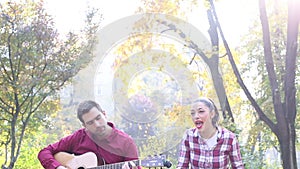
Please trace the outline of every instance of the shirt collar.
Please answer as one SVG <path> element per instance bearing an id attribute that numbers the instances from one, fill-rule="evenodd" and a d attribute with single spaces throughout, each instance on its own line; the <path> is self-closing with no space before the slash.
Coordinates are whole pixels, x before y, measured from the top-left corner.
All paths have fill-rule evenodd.
<path id="1" fill-rule="evenodd" d="M 218 131 L 217 135 L 217 139 L 218 141 L 221 137 L 222 133 L 222 128 L 218 126 L 217 127 L 217 133 Z M 196 137 L 197 137 L 201 138 L 200 134 L 197 129 L 196 127 L 195 130 L 193 132 L 193 136 Z"/>

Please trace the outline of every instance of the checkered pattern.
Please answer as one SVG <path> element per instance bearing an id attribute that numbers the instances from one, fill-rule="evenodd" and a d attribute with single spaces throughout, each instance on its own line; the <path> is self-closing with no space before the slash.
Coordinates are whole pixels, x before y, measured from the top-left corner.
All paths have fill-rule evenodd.
<path id="1" fill-rule="evenodd" d="M 185 134 L 181 144 L 179 148 L 179 156 L 178 161 L 177 168 L 184 169 L 188 169 L 190 165 L 194 169 L 226 169 L 230 167 L 230 164 L 233 169 L 244 169 L 244 167 L 240 153 L 239 145 L 234 133 L 224 128 L 219 127 L 218 132 L 217 139 L 218 137 L 217 143 L 214 147 L 210 148 L 209 147 L 204 140 L 200 137 L 196 128 L 191 129 L 187 130 Z"/>

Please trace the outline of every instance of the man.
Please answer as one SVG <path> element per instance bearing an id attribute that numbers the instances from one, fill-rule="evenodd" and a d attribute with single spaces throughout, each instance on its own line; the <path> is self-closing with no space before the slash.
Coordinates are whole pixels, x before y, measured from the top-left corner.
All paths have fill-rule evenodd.
<path id="1" fill-rule="evenodd" d="M 125 169 L 130 167 L 126 161 L 138 160 L 138 150 L 133 140 L 130 136 L 116 128 L 112 122 L 108 122 L 105 111 L 102 110 L 99 104 L 91 100 L 87 100 L 79 104 L 77 111 L 77 118 L 82 122 L 83 127 L 72 134 L 61 139 L 57 142 L 49 145 L 41 150 L 38 155 L 38 158 L 42 166 L 46 169 L 62 169 L 71 168 L 72 165 L 78 168 L 88 166 L 79 166 L 78 163 L 88 163 L 87 165 L 92 164 L 87 160 L 91 160 L 93 156 L 87 156 L 91 152 L 96 155 L 96 166 L 119 163 Z M 129 162 L 132 168 L 137 168 L 133 162 Z M 85 159 L 80 159 L 79 156 L 87 155 Z M 97 167 L 95 166 L 89 166 L 92 167 Z"/>

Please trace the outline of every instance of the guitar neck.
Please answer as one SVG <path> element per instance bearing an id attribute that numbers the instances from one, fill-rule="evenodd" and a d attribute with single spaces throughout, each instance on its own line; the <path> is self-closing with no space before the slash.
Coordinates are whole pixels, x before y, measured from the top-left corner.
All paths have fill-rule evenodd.
<path id="1" fill-rule="evenodd" d="M 122 167 L 125 163 L 126 162 L 121 162 L 119 163 L 108 164 L 104 165 L 90 168 L 87 169 L 118 169 L 122 168 Z M 139 166 L 141 165 L 141 161 L 139 160 L 134 160 L 130 161 L 131 162 L 132 162 L 136 165 L 134 166 Z M 128 160 L 128 163 L 129 167 L 132 167 L 130 163 L 129 162 Z"/>

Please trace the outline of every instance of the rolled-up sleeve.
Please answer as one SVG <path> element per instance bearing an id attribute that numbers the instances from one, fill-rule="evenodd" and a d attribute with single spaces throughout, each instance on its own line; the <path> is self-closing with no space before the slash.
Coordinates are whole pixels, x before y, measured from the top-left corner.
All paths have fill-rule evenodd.
<path id="1" fill-rule="evenodd" d="M 59 152 L 69 152 L 73 146 L 73 144 L 77 144 L 72 142 L 72 140 L 77 140 L 73 138 L 75 137 L 75 135 L 74 134 L 63 138 L 57 142 L 49 145 L 42 149 L 38 154 L 38 158 L 42 166 L 46 169 L 54 169 L 61 165 L 56 159 L 55 161 L 54 154 L 55 154 Z"/>

